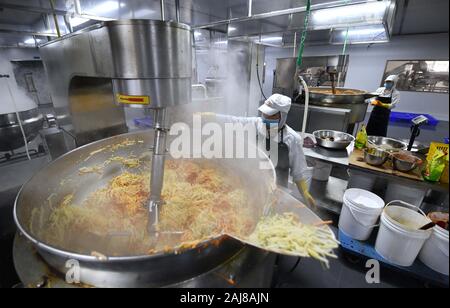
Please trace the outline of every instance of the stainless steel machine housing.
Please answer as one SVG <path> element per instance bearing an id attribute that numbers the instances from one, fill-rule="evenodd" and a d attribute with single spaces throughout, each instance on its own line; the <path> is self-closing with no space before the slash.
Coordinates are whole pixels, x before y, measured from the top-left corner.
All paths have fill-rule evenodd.
<path id="1" fill-rule="evenodd" d="M 116 104 L 118 94 L 133 98 L 135 96 L 148 96 L 149 108 L 161 108 L 191 102 L 191 83 L 192 65 L 190 28 L 177 23 L 153 20 L 120 20 L 101 23 L 43 45 L 40 51 L 48 77 L 53 101 L 59 125 L 73 132 L 79 146 L 108 137 L 127 132 L 126 120 L 124 110 Z M 142 103 L 138 104 L 127 103 L 127 106 L 142 107 Z"/>

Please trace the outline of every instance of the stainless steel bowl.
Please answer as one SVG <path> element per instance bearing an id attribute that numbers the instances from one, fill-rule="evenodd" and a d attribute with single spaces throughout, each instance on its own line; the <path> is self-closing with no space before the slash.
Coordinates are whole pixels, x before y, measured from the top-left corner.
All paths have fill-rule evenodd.
<path id="1" fill-rule="evenodd" d="M 388 152 L 385 151 L 380 149 L 374 148 L 370 149 L 365 149 L 364 152 L 364 161 L 368 164 L 374 166 L 380 166 L 384 164 L 388 160 L 389 156 Z"/>
<path id="2" fill-rule="evenodd" d="M 356 139 L 351 135 L 343 132 L 328 130 L 321 130 L 313 133 L 314 137 L 316 138 L 317 144 L 325 148 L 332 149 L 345 149 Z"/>
<path id="3" fill-rule="evenodd" d="M 393 159 L 393 164 L 395 169 L 402 172 L 408 172 L 412 171 L 421 165 L 423 162 L 421 159 L 409 153 L 404 153 L 400 152 L 392 155 Z M 405 158 L 408 157 L 408 159 Z"/>
<path id="4" fill-rule="evenodd" d="M 369 136 L 368 138 L 368 142 L 369 148 L 376 148 L 389 152 L 395 152 L 399 151 L 404 150 L 407 148 L 407 144 L 401 141 L 395 139 L 383 137 L 375 136 Z"/>

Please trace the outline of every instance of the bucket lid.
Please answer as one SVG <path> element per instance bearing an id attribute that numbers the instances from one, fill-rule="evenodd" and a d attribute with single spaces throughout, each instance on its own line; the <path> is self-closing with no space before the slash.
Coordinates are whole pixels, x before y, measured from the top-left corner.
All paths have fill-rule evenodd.
<path id="1" fill-rule="evenodd" d="M 381 212 L 385 205 L 384 201 L 380 197 L 373 193 L 362 189 L 352 188 L 354 189 L 349 189 L 345 192 L 344 197 L 344 202 L 346 202 L 357 208 L 368 211 L 376 211 Z"/>

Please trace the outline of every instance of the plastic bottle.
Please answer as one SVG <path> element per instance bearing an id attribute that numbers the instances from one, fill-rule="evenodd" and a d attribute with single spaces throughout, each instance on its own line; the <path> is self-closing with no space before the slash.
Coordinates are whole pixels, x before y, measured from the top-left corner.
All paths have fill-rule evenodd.
<path id="1" fill-rule="evenodd" d="M 361 149 L 365 148 L 368 138 L 367 132 L 366 130 L 366 126 L 363 124 L 357 135 L 355 142 L 355 146 L 357 149 Z"/>

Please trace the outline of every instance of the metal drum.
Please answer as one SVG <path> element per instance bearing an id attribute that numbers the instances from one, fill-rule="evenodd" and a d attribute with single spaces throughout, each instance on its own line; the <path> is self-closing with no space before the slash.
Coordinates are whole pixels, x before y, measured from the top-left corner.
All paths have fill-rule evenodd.
<path id="1" fill-rule="evenodd" d="M 114 69 L 112 85 L 117 103 L 124 104 L 117 98 L 124 95 L 128 98 L 137 99 L 141 97 L 148 97 L 148 103 L 139 103 L 127 102 L 127 106 L 154 108 L 161 108 L 191 103 L 192 50 L 191 37 L 191 30 L 189 26 L 178 23 L 153 20 L 117 20 L 103 23 L 108 30 Z"/>
<path id="2" fill-rule="evenodd" d="M 177 252 L 168 252 L 151 255 L 124 257 L 113 257 L 102 259 L 89 255 L 82 255 L 50 245 L 38 236 L 34 230 L 39 230 L 39 224 L 45 223 L 46 219 L 34 221 L 32 213 L 37 207 L 45 207 L 46 215 L 50 215 L 53 209 L 47 200 L 51 194 L 55 200 L 60 200 L 68 194 L 75 193 L 75 199 L 82 200 L 92 192 L 105 185 L 113 178 L 123 172 L 119 166 L 108 165 L 101 177 L 97 174 L 79 176 L 79 169 L 83 167 L 91 167 L 102 163 L 112 156 L 110 151 L 101 151 L 106 147 L 134 140 L 132 145 L 118 149 L 113 154 L 125 157 L 129 155 L 146 155 L 149 151 L 146 146 L 153 138 L 153 131 L 148 131 L 112 137 L 80 148 L 58 159 L 36 174 L 29 182 L 24 185 L 16 201 L 14 215 L 16 223 L 21 233 L 32 242 L 38 252 L 53 269 L 63 274 L 67 272 L 66 261 L 74 259 L 80 263 L 82 283 L 99 287 L 157 287 L 171 285 L 197 277 L 218 267 L 241 253 L 245 245 L 235 240 L 222 236 L 199 243 L 197 247 Z M 275 184 L 275 174 L 273 166 L 268 170 L 259 169 L 261 161 L 270 162 L 266 156 L 265 158 L 224 160 L 219 159 L 207 160 L 207 163 L 234 173 L 242 178 L 251 199 L 252 213 L 257 219 L 267 212 L 267 206 L 271 206 Z"/>
<path id="3" fill-rule="evenodd" d="M 319 87 L 317 88 L 309 88 L 309 96 L 311 105 L 324 107 L 348 109 L 352 110 L 350 121 L 350 123 L 357 123 L 365 120 L 368 105 L 365 100 L 373 96 L 365 91 L 342 88 L 337 88 L 337 94 L 332 94 L 332 89 L 325 87 Z"/>
<path id="4" fill-rule="evenodd" d="M 6 114 L 0 115 L 0 152 L 11 151 L 15 150 L 24 146 L 24 141 L 17 117 L 15 113 Z M 36 109 L 20 112 L 18 113 L 22 121 L 23 128 L 28 142 L 32 141 L 38 134 L 43 125 L 44 119 L 43 115 Z"/>

